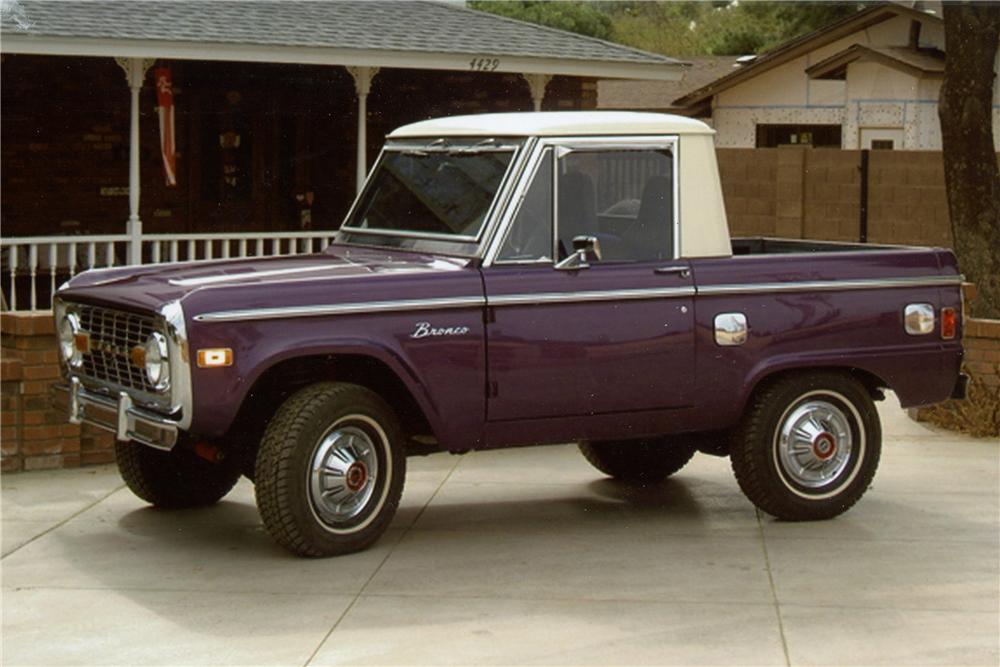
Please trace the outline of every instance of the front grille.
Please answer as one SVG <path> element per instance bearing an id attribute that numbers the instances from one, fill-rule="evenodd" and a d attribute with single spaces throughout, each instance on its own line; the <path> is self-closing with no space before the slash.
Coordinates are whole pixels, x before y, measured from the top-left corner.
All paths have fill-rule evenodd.
<path id="1" fill-rule="evenodd" d="M 81 371 L 83 375 L 121 387 L 155 394 L 155 388 L 148 382 L 143 369 L 133 365 L 131 354 L 133 349 L 144 344 L 157 327 L 153 317 L 82 304 L 78 309 L 82 330 L 90 334 L 90 351 L 84 355 Z"/>

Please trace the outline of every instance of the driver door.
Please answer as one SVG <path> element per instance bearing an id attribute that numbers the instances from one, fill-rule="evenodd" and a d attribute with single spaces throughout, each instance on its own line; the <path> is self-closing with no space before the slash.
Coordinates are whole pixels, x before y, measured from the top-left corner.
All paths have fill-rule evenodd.
<path id="1" fill-rule="evenodd" d="M 669 410 L 685 406 L 690 399 L 693 366 L 693 283 L 686 263 L 675 258 L 675 141 L 660 138 L 629 143 L 544 144 L 535 157 L 530 185 L 521 193 L 499 247 L 483 268 L 487 305 L 488 382 L 487 417 L 492 422 L 607 415 L 621 413 Z M 559 266 L 573 251 L 573 239 L 582 235 L 597 238 L 602 258 L 590 258 L 586 266 L 568 269 Z"/>

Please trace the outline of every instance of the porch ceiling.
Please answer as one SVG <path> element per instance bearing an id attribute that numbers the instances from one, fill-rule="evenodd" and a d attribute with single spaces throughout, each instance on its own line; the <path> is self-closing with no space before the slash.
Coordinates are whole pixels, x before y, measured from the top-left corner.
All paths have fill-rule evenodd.
<path id="1" fill-rule="evenodd" d="M 153 2 L 146 0 L 106 3 L 54 0 L 6 0 L 2 20 L 2 52 L 54 55 L 158 58 L 504 72 L 657 80 L 679 80 L 684 62 L 587 37 L 432 1 L 300 1 L 195 0 L 188 2 Z"/>

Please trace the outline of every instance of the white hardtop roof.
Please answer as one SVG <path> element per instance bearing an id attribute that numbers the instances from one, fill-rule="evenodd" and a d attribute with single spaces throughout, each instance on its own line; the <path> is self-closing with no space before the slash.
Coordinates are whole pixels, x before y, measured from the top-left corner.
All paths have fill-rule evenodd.
<path id="1" fill-rule="evenodd" d="M 390 133 L 389 139 L 425 137 L 460 136 L 577 136 L 600 135 L 700 135 L 714 134 L 714 130 L 701 121 L 681 116 L 656 113 L 609 111 L 565 111 L 561 112 L 539 112 L 495 113 L 447 117 L 423 121 L 403 126 Z"/>

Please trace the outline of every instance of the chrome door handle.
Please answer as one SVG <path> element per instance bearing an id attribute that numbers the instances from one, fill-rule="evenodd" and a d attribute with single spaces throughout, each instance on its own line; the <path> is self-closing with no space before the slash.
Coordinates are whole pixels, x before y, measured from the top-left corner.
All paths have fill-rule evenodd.
<path id="1" fill-rule="evenodd" d="M 677 274 L 682 278 L 688 278 L 690 275 L 690 269 L 686 266 L 667 266 L 663 267 L 658 267 L 654 269 L 654 273 L 661 275 L 672 274 Z"/>

